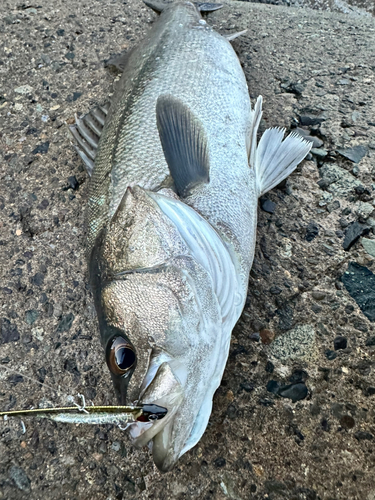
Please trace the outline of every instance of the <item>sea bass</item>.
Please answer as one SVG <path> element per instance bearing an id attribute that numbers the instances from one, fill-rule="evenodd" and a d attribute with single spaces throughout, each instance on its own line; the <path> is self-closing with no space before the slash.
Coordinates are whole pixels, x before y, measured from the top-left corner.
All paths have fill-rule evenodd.
<path id="1" fill-rule="evenodd" d="M 180 1 L 163 5 L 146 3 L 161 14 L 142 43 L 131 51 L 123 65 L 123 75 L 109 105 L 94 110 L 76 124 L 72 131 L 79 143 L 78 151 L 91 172 L 87 216 L 87 249 L 89 273 L 106 359 L 120 404 L 156 404 L 168 409 L 167 416 L 152 423 L 133 423 L 130 431 L 135 443 L 141 446 L 151 441 L 154 462 L 161 471 L 168 471 L 182 455 L 198 442 L 205 430 L 211 413 L 213 396 L 220 383 L 228 356 L 231 333 L 244 307 L 255 244 L 258 197 L 274 187 L 290 174 L 309 151 L 311 145 L 293 133 L 283 140 L 284 130 L 268 129 L 257 145 L 257 132 L 262 113 L 260 96 L 252 110 L 244 73 L 229 40 L 215 32 L 202 18 L 200 11 L 216 10 L 219 4 L 196 4 Z"/>

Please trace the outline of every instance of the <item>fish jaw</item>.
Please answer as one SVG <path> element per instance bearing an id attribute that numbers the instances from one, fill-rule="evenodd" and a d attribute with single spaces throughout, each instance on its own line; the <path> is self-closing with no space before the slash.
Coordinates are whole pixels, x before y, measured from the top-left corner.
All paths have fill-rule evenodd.
<path id="1" fill-rule="evenodd" d="M 207 383 L 207 375 L 208 365 L 211 359 L 215 360 L 217 352 L 212 352 L 207 357 L 207 363 L 204 363 L 205 369 L 193 369 L 193 373 L 186 373 L 183 382 L 171 368 L 175 363 L 175 359 L 161 364 L 153 380 L 145 390 L 139 400 L 144 404 L 151 402 L 168 409 L 168 413 L 163 419 L 152 424 L 152 426 L 137 423 L 130 425 L 130 434 L 136 447 L 142 447 L 152 440 L 152 450 L 154 463 L 161 472 L 167 472 L 171 470 L 179 458 L 199 441 L 206 428 L 211 411 L 213 394 L 220 382 L 220 377 L 216 377 L 214 372 L 209 380 L 216 379 L 216 384 Z M 182 371 L 177 369 L 180 376 Z M 218 366 L 221 373 L 222 367 Z"/>
<path id="2" fill-rule="evenodd" d="M 168 414 L 162 421 L 154 423 L 151 428 L 134 423 L 129 430 L 135 445 L 142 446 L 152 440 L 152 449 L 154 462 L 160 471 L 165 472 L 169 471 L 180 457 L 198 442 L 206 429 L 211 411 L 213 395 L 220 383 L 228 355 L 230 332 L 223 331 L 219 321 L 209 321 L 203 316 L 198 323 L 192 337 L 196 339 L 180 353 L 170 349 L 168 361 L 164 361 L 155 372 L 155 367 L 158 363 L 158 356 L 152 357 L 142 390 L 140 394 L 139 403 L 145 404 L 151 402 L 168 409 Z M 175 333 L 176 338 L 183 338 L 183 333 Z"/>

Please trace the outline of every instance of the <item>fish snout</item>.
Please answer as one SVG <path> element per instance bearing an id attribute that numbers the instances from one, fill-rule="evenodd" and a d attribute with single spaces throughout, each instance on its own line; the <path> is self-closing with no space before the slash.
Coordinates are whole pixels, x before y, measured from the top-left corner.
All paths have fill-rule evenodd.
<path id="1" fill-rule="evenodd" d="M 168 413 L 162 419 L 149 423 L 144 423 L 140 422 L 131 426 L 130 430 L 130 434 L 133 439 L 134 444 L 139 447 L 143 446 L 153 439 L 153 449 L 154 461 L 159 470 L 165 472 L 171 469 L 178 458 L 180 450 L 176 449 L 175 444 L 172 438 L 172 431 L 176 414 L 179 409 L 184 397 L 184 391 L 182 386 L 173 373 L 168 363 L 164 361 L 159 367 L 152 381 L 140 397 L 139 404 L 154 404 L 167 409 Z"/>

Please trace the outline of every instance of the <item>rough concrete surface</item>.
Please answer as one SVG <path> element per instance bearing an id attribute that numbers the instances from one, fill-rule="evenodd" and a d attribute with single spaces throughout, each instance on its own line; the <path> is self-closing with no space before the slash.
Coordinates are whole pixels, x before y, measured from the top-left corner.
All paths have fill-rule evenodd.
<path id="1" fill-rule="evenodd" d="M 181 459 L 173 471 L 163 476 L 154 467 L 148 449 L 136 450 L 123 432 L 111 426 L 89 427 L 70 426 L 32 419 L 25 421 L 26 433 L 17 419 L 0 422 L 0 499 L 65 499 L 214 499 L 373 500 L 375 496 L 374 470 L 375 466 L 374 298 L 373 293 L 374 250 L 375 114 L 374 94 L 375 72 L 375 23 L 373 18 L 233 1 L 208 19 L 222 34 L 247 29 L 247 34 L 233 43 L 245 70 L 252 99 L 261 93 L 264 99 L 263 130 L 270 126 L 300 127 L 301 133 L 314 135 L 314 152 L 289 179 L 261 200 L 257 245 L 246 307 L 234 331 L 230 355 L 223 381 L 215 396 L 211 421 L 200 443 Z M 67 134 L 66 122 L 104 101 L 113 90 L 114 75 L 104 68 L 104 60 L 131 47 L 142 39 L 156 15 L 138 1 L 46 0 L 33 4 L 3 0 L 0 18 L 0 230 L 1 316 L 0 359 L 0 408 L 5 410 L 49 404 L 67 404 L 67 395 L 84 394 L 89 402 L 114 404 L 114 393 L 101 349 L 84 256 L 84 213 L 88 179 Z"/>

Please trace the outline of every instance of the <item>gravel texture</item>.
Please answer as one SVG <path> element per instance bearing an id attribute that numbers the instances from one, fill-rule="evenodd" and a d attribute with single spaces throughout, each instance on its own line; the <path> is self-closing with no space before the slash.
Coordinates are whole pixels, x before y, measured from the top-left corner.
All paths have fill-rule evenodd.
<path id="1" fill-rule="evenodd" d="M 374 472 L 375 462 L 374 301 L 372 284 L 374 277 L 375 102 L 374 18 L 233 1 L 208 19 L 222 34 L 248 29 L 248 33 L 233 43 L 243 65 L 252 98 L 264 95 L 264 118 L 260 127 L 281 126 L 300 129 L 315 140 L 314 151 L 288 180 L 266 195 L 259 213 L 258 240 L 245 311 L 234 330 L 229 360 L 221 386 L 216 393 L 210 424 L 198 445 L 181 459 L 172 472 L 162 476 L 153 465 L 148 449 L 135 450 L 124 433 L 111 426 L 78 427 L 32 419 L 25 421 L 26 433 L 17 419 L 0 422 L 0 498 L 66 500 L 172 499 L 371 500 L 375 498 Z M 69 138 L 66 124 L 112 94 L 115 76 L 104 68 L 104 61 L 136 44 L 145 34 L 156 15 L 137 0 L 122 1 L 72 0 L 45 0 L 34 5 L 3 0 L 0 21 L 0 231 L 0 408 L 5 409 L 64 404 L 79 393 L 97 404 L 114 404 L 114 393 L 101 349 L 84 256 L 84 211 L 89 181 Z M 345 249 L 343 243 L 354 222 L 361 230 Z"/>

